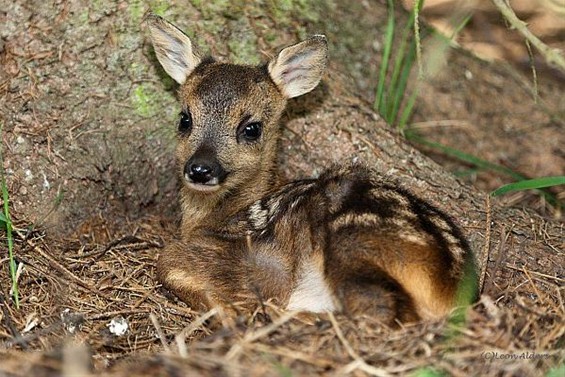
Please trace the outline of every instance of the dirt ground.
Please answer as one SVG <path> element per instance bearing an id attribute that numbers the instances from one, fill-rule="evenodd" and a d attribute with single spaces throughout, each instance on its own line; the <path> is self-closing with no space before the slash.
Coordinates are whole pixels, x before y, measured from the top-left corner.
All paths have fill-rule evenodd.
<path id="1" fill-rule="evenodd" d="M 565 310 L 563 296 L 565 230 L 558 211 L 534 193 L 522 193 L 486 202 L 487 192 L 509 181 L 508 177 L 472 169 L 426 149 L 443 168 L 409 145 L 371 110 L 380 51 L 377 35 L 383 31 L 387 12 L 383 2 L 357 2 L 353 4 L 278 2 L 246 6 L 241 2 L 133 2 L 0 0 L 0 115 L 4 169 L 10 194 L 11 213 L 17 230 L 14 254 L 25 267 L 19 279 L 21 309 L 14 308 L 6 266 L 0 276 L 0 376 L 111 375 L 229 375 L 404 375 L 432 367 L 451 375 L 535 376 L 564 373 Z M 283 170 L 291 178 L 316 174 L 332 161 L 356 158 L 366 160 L 387 178 L 395 181 L 455 216 L 477 253 L 484 278 L 481 300 L 469 310 L 463 327 L 444 321 L 419 324 L 396 330 L 381 327 L 374 319 L 321 315 L 315 319 L 291 316 L 267 303 L 253 314 L 243 313 L 234 329 L 213 328 L 214 313 L 197 313 L 160 288 L 154 277 L 154 263 L 161 247 L 175 237 L 179 216 L 176 199 L 177 180 L 171 164 L 177 109 L 174 84 L 157 65 L 140 22 L 148 5 L 172 20 L 215 56 L 254 64 L 285 45 L 315 31 L 328 33 L 331 51 L 331 70 L 321 87 L 306 97 L 291 101 L 284 120 L 285 134 L 280 154 Z M 550 70 L 539 70 L 539 104 L 534 103 L 528 72 L 506 65 L 481 61 L 462 51 L 451 51 L 445 70 L 424 85 L 413 123 L 423 135 L 531 176 L 565 175 L 565 81 Z M 124 335 L 112 333 L 114 324 L 126 322 L 129 327 Z M 552 192 L 563 200 L 564 187 L 556 187 Z M 1 254 L 0 265 L 8 266 L 6 253 Z M 448 171 L 466 173 L 458 180 Z"/>

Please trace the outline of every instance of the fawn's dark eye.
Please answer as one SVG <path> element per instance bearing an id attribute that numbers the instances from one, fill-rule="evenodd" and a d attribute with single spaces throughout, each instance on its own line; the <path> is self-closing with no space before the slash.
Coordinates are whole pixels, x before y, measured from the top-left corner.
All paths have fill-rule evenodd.
<path id="1" fill-rule="evenodd" d="M 239 127 L 238 134 L 238 138 L 239 140 L 243 139 L 244 141 L 251 142 L 256 141 L 261 136 L 262 130 L 262 124 L 259 122 L 253 122 L 244 124 Z"/>
<path id="2" fill-rule="evenodd" d="M 178 131 L 183 134 L 186 134 L 191 132 L 192 128 L 192 118 L 190 112 L 186 111 L 182 111 L 180 114 L 180 118 L 178 127 Z"/>

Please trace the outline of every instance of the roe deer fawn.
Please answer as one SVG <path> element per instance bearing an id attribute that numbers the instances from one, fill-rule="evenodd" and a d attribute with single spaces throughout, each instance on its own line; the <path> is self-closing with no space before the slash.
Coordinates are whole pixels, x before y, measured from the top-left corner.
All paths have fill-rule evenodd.
<path id="1" fill-rule="evenodd" d="M 167 73 L 180 84 L 179 94 L 182 106 L 178 128 L 177 165 L 182 182 L 181 195 L 182 214 L 181 239 L 164 248 L 157 262 L 157 276 L 163 285 L 195 309 L 229 309 L 234 302 L 254 302 L 271 298 L 288 309 L 315 312 L 331 311 L 378 316 L 384 323 L 391 324 L 443 316 L 460 303 L 458 287 L 463 280 L 476 281 L 473 256 L 460 231 L 450 219 L 440 211 L 403 189 L 379 180 L 377 174 L 360 165 L 335 166 L 316 179 L 306 179 L 283 184 L 277 165 L 277 147 L 281 134 L 279 119 L 288 99 L 307 93 L 317 86 L 325 69 L 327 60 L 327 44 L 325 36 L 317 35 L 284 49 L 267 64 L 260 66 L 244 66 L 218 62 L 200 54 L 187 35 L 164 19 L 150 14 L 146 19 L 157 58 Z"/>

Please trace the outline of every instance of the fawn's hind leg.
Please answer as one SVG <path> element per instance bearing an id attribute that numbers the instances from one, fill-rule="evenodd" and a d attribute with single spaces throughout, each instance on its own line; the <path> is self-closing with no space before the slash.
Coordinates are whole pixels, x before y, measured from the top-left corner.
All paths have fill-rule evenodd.
<path id="1" fill-rule="evenodd" d="M 341 305 L 341 310 L 347 315 L 366 315 L 377 318 L 385 324 L 391 326 L 396 325 L 399 320 L 401 323 L 417 321 L 419 316 L 410 297 L 404 290 L 401 285 L 382 271 L 368 267 L 363 267 L 362 269 L 349 271 L 342 276 L 340 271 L 334 271 L 338 275 L 338 279 L 334 280 L 334 292 Z"/>

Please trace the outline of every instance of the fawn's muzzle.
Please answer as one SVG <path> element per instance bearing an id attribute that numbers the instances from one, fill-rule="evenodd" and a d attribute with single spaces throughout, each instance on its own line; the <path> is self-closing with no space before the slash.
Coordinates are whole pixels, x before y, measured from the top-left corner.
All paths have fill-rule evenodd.
<path id="1" fill-rule="evenodd" d="M 188 160 L 184 168 L 184 177 L 191 187 L 197 190 L 205 191 L 214 188 L 218 188 L 219 186 L 224 180 L 227 174 L 217 159 L 210 155 L 210 153 L 206 151 L 199 151 Z"/>

